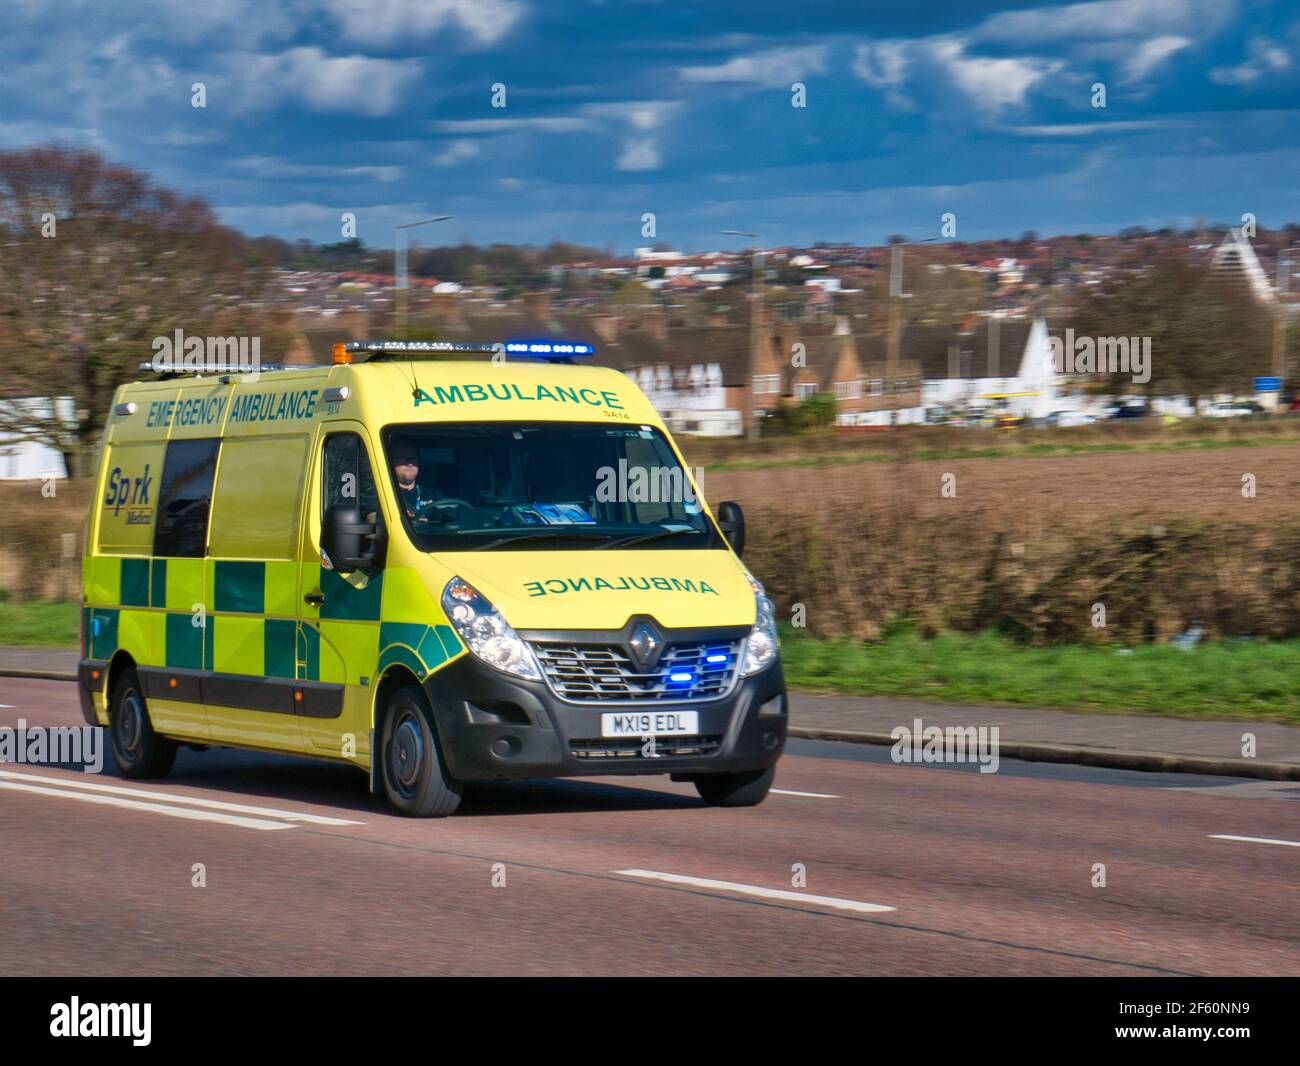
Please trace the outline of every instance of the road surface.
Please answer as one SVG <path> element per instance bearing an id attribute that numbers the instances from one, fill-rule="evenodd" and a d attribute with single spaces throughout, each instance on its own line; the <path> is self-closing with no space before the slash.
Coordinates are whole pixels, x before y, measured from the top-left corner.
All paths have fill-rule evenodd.
<path id="1" fill-rule="evenodd" d="M 108 764 L 102 776 L 45 766 L 0 765 L 0 975 L 532 974 L 1213 975 L 1300 974 L 1300 917 L 1294 903 L 1300 872 L 1300 785 L 1003 762 L 995 775 L 960 767 L 894 765 L 887 749 L 795 740 L 779 766 L 775 793 L 758 809 L 726 810 L 704 807 L 691 786 L 656 777 L 519 783 L 475 789 L 453 819 L 421 821 L 395 816 L 355 770 L 298 759 L 225 750 L 182 751 L 171 776 L 156 782 L 123 782 Z M 0 725 L 82 725 L 72 684 L 0 678 Z M 1094 887 L 1095 863 L 1105 866 L 1105 887 Z M 207 887 L 194 887 L 198 863 Z"/>

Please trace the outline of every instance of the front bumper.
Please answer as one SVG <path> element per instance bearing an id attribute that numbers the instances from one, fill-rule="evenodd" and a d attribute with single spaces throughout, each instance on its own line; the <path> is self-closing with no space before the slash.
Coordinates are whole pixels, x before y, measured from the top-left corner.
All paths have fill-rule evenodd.
<path id="1" fill-rule="evenodd" d="M 780 662 L 750 677 L 740 679 L 727 697 L 714 700 L 642 703 L 568 702 L 557 697 L 543 681 L 533 682 L 508 676 L 467 655 L 425 679 L 423 685 L 434 713 L 440 745 L 450 774 L 462 781 L 594 775 L 656 774 L 693 775 L 765 769 L 775 763 L 784 749 L 788 720 L 787 698 Z M 601 737 L 601 714 L 615 711 L 698 712 L 698 737 L 658 737 L 654 755 L 643 754 L 640 742 L 616 741 Z"/>

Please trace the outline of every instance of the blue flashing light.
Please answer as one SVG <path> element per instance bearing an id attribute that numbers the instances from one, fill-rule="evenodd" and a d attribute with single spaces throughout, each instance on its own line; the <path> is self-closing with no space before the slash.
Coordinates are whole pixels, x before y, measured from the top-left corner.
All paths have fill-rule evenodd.
<path id="1" fill-rule="evenodd" d="M 676 683 L 691 683 L 694 679 L 694 675 L 689 671 L 675 671 L 669 674 L 668 681 Z"/>
<path id="2" fill-rule="evenodd" d="M 726 653 L 717 653 L 715 654 L 710 654 L 705 657 L 705 662 L 709 664 L 719 664 L 727 662 L 729 657 Z"/>
<path id="3" fill-rule="evenodd" d="M 506 342 L 504 347 L 507 354 L 512 354 L 533 356 L 570 358 L 576 356 L 590 356 L 594 354 L 594 347 L 588 344 L 572 342 L 522 341 Z"/>

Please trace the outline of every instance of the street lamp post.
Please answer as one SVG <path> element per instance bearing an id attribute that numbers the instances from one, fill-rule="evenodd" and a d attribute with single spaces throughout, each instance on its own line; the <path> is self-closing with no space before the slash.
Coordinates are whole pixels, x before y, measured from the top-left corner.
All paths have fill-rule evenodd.
<path id="1" fill-rule="evenodd" d="M 1278 298 L 1274 326 L 1274 358 L 1273 373 L 1280 378 L 1285 378 L 1287 310 L 1283 297 L 1289 294 L 1291 266 L 1291 254 L 1296 246 L 1292 245 L 1284 248 L 1279 252 L 1277 264 L 1277 282 Z"/>
<path id="2" fill-rule="evenodd" d="M 754 239 L 757 243 L 756 250 L 753 257 L 753 268 L 751 310 L 751 336 L 747 364 L 747 385 L 751 399 L 750 408 L 750 422 L 747 435 L 752 439 L 757 437 L 757 422 L 754 416 L 754 369 L 755 349 L 758 343 L 759 333 L 759 304 L 765 249 L 763 237 L 761 233 L 728 229 L 721 232 L 725 235 L 741 236 Z"/>
<path id="3" fill-rule="evenodd" d="M 396 284 L 396 323 L 399 333 L 405 330 L 407 318 L 407 292 L 408 288 L 407 265 L 407 256 L 409 239 L 407 231 L 418 226 L 449 220 L 452 216 L 442 215 L 400 225 L 395 228 Z"/>
<path id="4" fill-rule="evenodd" d="M 901 240 L 891 245 L 891 263 L 888 305 L 888 336 L 886 378 L 885 387 L 891 397 L 890 406 L 891 410 L 897 410 L 898 402 L 896 386 L 900 354 L 901 332 L 899 328 L 901 315 L 896 312 L 896 300 L 902 299 L 905 295 L 902 290 L 903 268 L 903 249 L 907 244 L 928 243 L 939 239 L 932 237 L 914 241 Z"/>

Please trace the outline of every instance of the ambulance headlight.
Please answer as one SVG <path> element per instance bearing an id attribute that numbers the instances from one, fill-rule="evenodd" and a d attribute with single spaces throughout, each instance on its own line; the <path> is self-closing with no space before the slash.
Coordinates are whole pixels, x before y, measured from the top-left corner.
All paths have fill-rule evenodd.
<path id="1" fill-rule="evenodd" d="M 754 626 L 746 640 L 741 675 L 749 676 L 770 666 L 777 659 L 778 649 L 774 604 L 767 596 L 761 583 L 751 578 L 755 596 L 757 613 Z"/>
<path id="2" fill-rule="evenodd" d="M 492 667 L 528 680 L 541 680 L 541 674 L 532 651 L 500 614 L 498 610 L 471 585 L 458 577 L 453 577 L 445 587 L 442 596 L 442 606 L 453 628 L 472 654 Z"/>

